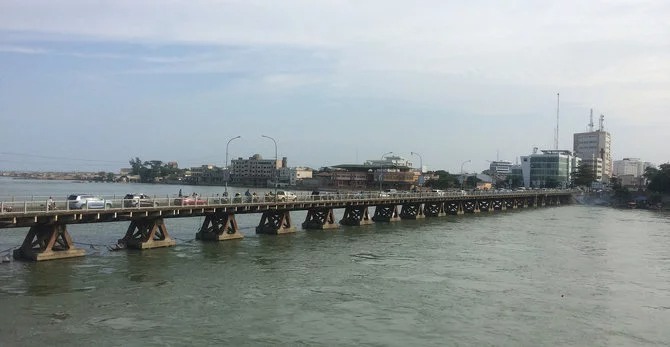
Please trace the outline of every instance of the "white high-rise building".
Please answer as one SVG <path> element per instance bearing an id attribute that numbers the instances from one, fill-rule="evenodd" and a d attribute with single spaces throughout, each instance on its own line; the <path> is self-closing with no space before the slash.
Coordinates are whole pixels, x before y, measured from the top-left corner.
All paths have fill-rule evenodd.
<path id="1" fill-rule="evenodd" d="M 614 176 L 623 176 L 630 175 L 636 178 L 643 176 L 646 168 L 652 166 L 650 162 L 643 162 L 638 158 L 624 158 L 621 160 L 614 161 L 613 168 L 613 172 Z"/>
<path id="2" fill-rule="evenodd" d="M 611 154 L 611 137 L 610 133 L 602 130 L 581 133 L 574 133 L 574 155 L 582 159 L 583 163 L 593 165 L 596 169 L 596 176 L 598 176 L 599 166 L 602 165 L 602 173 L 601 177 L 603 182 L 608 182 L 613 173 L 613 166 Z"/>

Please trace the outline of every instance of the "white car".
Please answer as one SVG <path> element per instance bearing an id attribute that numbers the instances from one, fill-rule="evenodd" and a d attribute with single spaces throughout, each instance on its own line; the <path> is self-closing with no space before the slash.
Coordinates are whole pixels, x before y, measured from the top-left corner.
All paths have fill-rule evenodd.
<path id="1" fill-rule="evenodd" d="M 108 201 L 96 196 L 92 195 L 82 194 L 78 195 L 74 194 L 67 197 L 69 209 L 103 209 L 112 207 L 112 202 Z"/>
<path id="2" fill-rule="evenodd" d="M 289 191 L 279 190 L 277 193 L 276 198 L 277 196 L 277 201 L 295 201 L 297 198 L 296 194 L 293 193 Z"/>

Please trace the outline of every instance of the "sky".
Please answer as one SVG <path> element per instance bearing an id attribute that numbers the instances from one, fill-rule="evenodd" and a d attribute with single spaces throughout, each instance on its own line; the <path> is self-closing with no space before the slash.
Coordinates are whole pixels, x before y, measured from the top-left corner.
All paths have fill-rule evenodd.
<path id="1" fill-rule="evenodd" d="M 275 156 L 274 138 L 279 157 L 287 157 L 289 166 L 320 167 L 378 159 L 389 151 L 430 169 L 454 172 L 485 170 L 493 159 L 515 161 L 535 148 L 553 149 L 558 116 L 558 148 L 572 150 L 573 133 L 587 131 L 591 108 L 595 119 L 604 114 L 604 129 L 612 134 L 612 158 L 634 157 L 657 164 L 670 161 L 667 143 L 670 119 L 670 2 L 663 0 L 560 1 L 332 0 L 295 0 L 269 1 L 162 0 L 69 1 L 4 0 L 0 2 L 0 170 L 117 171 L 131 159 L 177 161 L 181 168 L 205 164 L 224 165 L 227 158 L 249 157 L 257 153 L 268 159 Z"/>

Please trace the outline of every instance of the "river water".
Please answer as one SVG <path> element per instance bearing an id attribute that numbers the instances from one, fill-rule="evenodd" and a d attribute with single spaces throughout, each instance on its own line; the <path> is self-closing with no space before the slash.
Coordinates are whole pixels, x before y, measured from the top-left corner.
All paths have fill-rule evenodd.
<path id="1" fill-rule="evenodd" d="M 34 263 L 16 261 L 0 264 L 0 346 L 31 346 L 39 343 L 56 346 L 185 346 L 202 345 L 259 346 L 542 346 L 668 346 L 670 340 L 670 217 L 668 213 L 574 205 L 475 215 L 455 216 L 319 231 L 303 231 L 281 236 L 257 235 L 253 231 L 261 215 L 238 215 L 245 239 L 236 241 L 205 243 L 193 240 L 202 218 L 166 220 L 171 235 L 179 241 L 176 247 L 141 251 L 125 250 L 110 253 L 104 246 L 123 236 L 128 223 L 72 225 L 68 229 L 79 246 L 87 249 L 87 257 Z M 107 195 L 128 193 L 173 194 L 181 187 L 185 193 L 222 193 L 223 187 L 205 187 L 51 182 L 0 179 L 0 195 L 33 195 L 63 197 L 70 193 L 94 192 Z M 0 251 L 20 245 L 27 229 L 0 229 Z M 291 214 L 298 227 L 306 213 Z M 338 219 L 343 211 L 335 210 Z"/>

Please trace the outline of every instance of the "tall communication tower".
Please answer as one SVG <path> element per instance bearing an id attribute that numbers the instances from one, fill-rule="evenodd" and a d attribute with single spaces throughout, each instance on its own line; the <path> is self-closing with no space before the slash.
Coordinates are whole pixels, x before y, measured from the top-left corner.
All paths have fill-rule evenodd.
<path id="1" fill-rule="evenodd" d="M 589 132 L 593 132 L 594 131 L 593 114 L 593 109 L 591 109 L 590 112 L 590 123 L 588 124 L 589 128 Z"/>
<path id="2" fill-rule="evenodd" d="M 554 145 L 554 149 L 557 150 L 558 150 L 559 138 L 559 119 L 560 99 L 560 93 L 557 93 L 557 106 L 556 125 L 555 132 Z"/>

